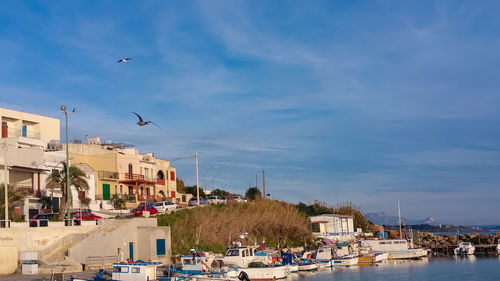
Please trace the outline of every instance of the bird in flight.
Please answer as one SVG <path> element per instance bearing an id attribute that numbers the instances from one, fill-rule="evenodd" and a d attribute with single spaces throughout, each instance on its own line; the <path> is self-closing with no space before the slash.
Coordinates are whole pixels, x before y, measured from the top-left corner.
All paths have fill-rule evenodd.
<path id="1" fill-rule="evenodd" d="M 118 59 L 117 63 L 124 62 L 126 63 L 127 62 L 130 60 L 132 60 L 132 58 L 124 58 L 119 60 Z"/>
<path id="2" fill-rule="evenodd" d="M 137 122 L 137 125 L 142 126 L 149 125 L 147 124 L 152 124 L 156 126 L 161 129 L 158 125 L 151 121 L 143 121 L 143 118 L 138 114 L 134 112 L 133 113 L 139 118 L 139 122 Z"/>

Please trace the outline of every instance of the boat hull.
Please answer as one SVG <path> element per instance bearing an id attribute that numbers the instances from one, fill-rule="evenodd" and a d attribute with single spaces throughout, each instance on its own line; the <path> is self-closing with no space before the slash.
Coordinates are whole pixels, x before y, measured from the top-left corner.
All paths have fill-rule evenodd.
<path id="1" fill-rule="evenodd" d="M 389 254 L 388 253 L 384 253 L 382 254 L 378 254 L 370 256 L 368 256 L 358 257 L 358 263 L 363 264 L 371 264 L 381 262 L 388 259 Z"/>
<path id="2" fill-rule="evenodd" d="M 316 263 L 309 263 L 307 264 L 299 264 L 298 269 L 300 271 L 308 271 L 317 270 L 319 267 L 320 266 Z"/>
<path id="3" fill-rule="evenodd" d="M 285 265 L 283 266 L 277 266 L 257 268 L 238 268 L 235 272 L 237 277 L 241 272 L 245 272 L 248 276 L 251 281 L 257 280 L 273 280 L 286 278 L 290 272 L 289 266 Z"/>
<path id="4" fill-rule="evenodd" d="M 357 265 L 358 263 L 358 257 L 347 257 L 349 258 L 344 258 L 334 259 L 333 261 L 333 265 L 336 266 L 348 266 Z"/>

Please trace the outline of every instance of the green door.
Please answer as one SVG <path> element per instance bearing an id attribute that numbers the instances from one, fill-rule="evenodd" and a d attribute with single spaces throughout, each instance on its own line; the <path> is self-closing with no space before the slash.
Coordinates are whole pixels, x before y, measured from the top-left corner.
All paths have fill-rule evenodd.
<path id="1" fill-rule="evenodd" d="M 108 184 L 103 184 L 103 199 L 106 200 L 110 200 L 110 185 Z"/>

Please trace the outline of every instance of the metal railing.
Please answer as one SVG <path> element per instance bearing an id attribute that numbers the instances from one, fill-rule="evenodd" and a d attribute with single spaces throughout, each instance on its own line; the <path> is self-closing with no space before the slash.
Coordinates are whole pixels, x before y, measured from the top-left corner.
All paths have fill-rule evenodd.
<path id="1" fill-rule="evenodd" d="M 0 228 L 10 228 L 11 226 L 11 220 L 0 220 Z"/>
<path id="2" fill-rule="evenodd" d="M 138 174 L 129 173 L 125 173 L 125 177 L 126 179 L 135 180 L 144 180 L 144 175 Z"/>
<path id="3" fill-rule="evenodd" d="M 29 222 L 29 227 L 48 227 L 49 221 L 48 219 L 30 219 Z"/>
<path id="4" fill-rule="evenodd" d="M 85 261 L 85 265 L 89 266 L 90 265 L 100 265 L 102 269 L 106 264 L 111 264 L 118 261 L 118 257 L 117 256 L 113 256 L 109 255 L 111 256 L 87 256 Z"/>
<path id="5" fill-rule="evenodd" d="M 114 179 L 118 180 L 119 178 L 119 174 L 118 172 L 104 171 L 98 171 L 98 178 L 101 179 Z"/>
<path id="6" fill-rule="evenodd" d="M 40 132 L 24 130 L 22 130 L 14 128 L 8 128 L 7 133 L 7 137 L 25 137 L 35 139 L 40 139 Z"/>

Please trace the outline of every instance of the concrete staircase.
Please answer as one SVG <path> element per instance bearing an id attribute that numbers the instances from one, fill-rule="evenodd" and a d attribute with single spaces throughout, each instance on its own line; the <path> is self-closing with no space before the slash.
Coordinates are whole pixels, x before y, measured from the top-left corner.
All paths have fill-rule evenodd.
<path id="1" fill-rule="evenodd" d="M 41 266 L 39 266 L 39 274 L 47 274 L 65 272 L 81 272 L 83 269 L 82 264 L 73 260 L 68 257 L 68 253 L 69 249 L 85 240 L 102 234 L 103 233 L 112 232 L 130 221 L 128 220 L 113 220 L 103 220 L 102 224 L 92 231 L 85 233 L 71 234 L 64 237 L 42 251 L 39 252 L 40 262 L 41 260 Z M 109 256 L 107 257 L 93 257 L 93 259 L 89 259 L 90 264 L 87 265 L 87 268 L 91 268 L 97 265 L 100 267 L 111 264 L 116 261 L 116 257 Z M 97 264 L 93 266 L 93 263 Z"/>

